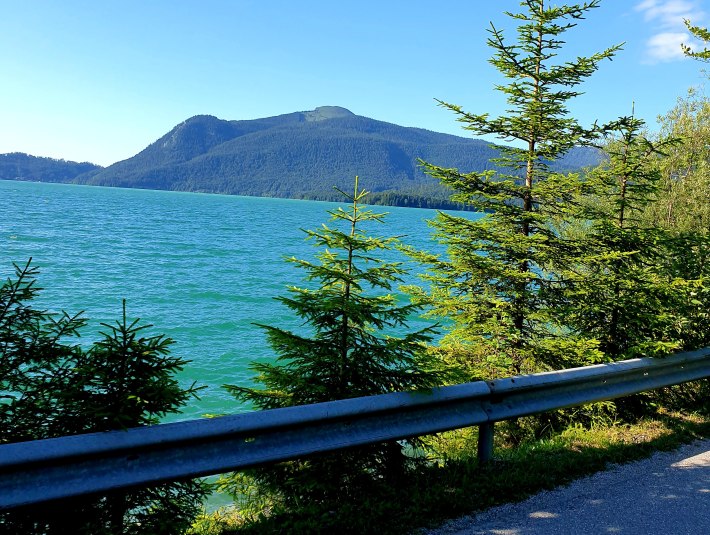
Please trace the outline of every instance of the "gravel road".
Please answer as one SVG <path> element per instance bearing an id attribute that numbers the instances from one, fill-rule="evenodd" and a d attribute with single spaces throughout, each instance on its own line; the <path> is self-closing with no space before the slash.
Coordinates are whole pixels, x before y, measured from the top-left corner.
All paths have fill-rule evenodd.
<path id="1" fill-rule="evenodd" d="M 658 453 L 647 459 L 614 467 L 609 470 L 577 481 L 566 487 L 538 494 L 523 502 L 496 507 L 480 514 L 454 520 L 437 529 L 425 531 L 426 535 L 543 535 L 566 534 L 575 535 L 596 534 L 647 535 L 710 535 L 710 440 L 701 440 L 675 451 Z"/>

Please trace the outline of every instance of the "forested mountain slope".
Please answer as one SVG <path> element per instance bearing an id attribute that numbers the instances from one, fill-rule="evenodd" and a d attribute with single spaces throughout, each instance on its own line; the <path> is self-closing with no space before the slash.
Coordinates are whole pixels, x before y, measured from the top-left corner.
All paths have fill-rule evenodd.
<path id="1" fill-rule="evenodd" d="M 498 154 L 496 146 L 483 141 L 396 125 L 356 115 L 345 108 L 326 106 L 312 110 L 259 119 L 227 121 L 208 115 L 199 115 L 186 120 L 133 157 L 104 168 L 92 167 L 58 181 L 56 173 L 46 180 L 109 186 L 328 200 L 337 198 L 332 186 L 350 189 L 354 175 L 359 175 L 364 186 L 373 193 L 369 200 L 389 204 L 427 206 L 445 206 L 449 193 L 433 179 L 424 173 L 419 165 L 421 159 L 446 167 L 455 167 L 466 171 L 486 169 Z M 562 169 L 576 169 L 598 163 L 599 155 L 594 149 L 577 148 L 555 165 Z M 44 177 L 29 177 L 40 181 Z"/>
<path id="2" fill-rule="evenodd" d="M 180 124 L 134 157 L 106 168 L 79 176 L 78 181 L 88 184 L 280 197 L 328 199 L 333 197 L 332 186 L 349 189 L 354 175 L 359 175 L 367 189 L 373 192 L 389 192 L 392 200 L 401 195 L 447 199 L 448 194 L 436 181 L 423 173 L 418 162 L 419 158 L 448 167 L 476 170 L 490 167 L 489 160 L 499 154 L 490 143 L 420 129 L 403 127 L 355 115 L 341 107 L 322 107 L 310 112 L 300 112 L 256 120 L 228 121 L 205 115 L 193 117 Z M 573 169 L 597 163 L 599 156 L 594 150 L 576 149 L 557 165 Z"/>
<path id="3" fill-rule="evenodd" d="M 81 163 L 50 158 L 33 156 L 23 153 L 0 154 L 0 180 L 19 180 L 49 182 L 69 182 L 75 179 L 78 175 L 93 171 L 98 171 L 102 167 L 86 162 Z"/>

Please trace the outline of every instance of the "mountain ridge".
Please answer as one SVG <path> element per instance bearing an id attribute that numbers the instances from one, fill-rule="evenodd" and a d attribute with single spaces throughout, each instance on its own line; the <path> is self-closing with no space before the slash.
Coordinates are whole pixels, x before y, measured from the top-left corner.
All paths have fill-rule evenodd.
<path id="1" fill-rule="evenodd" d="M 415 127 L 405 127 L 357 115 L 340 106 L 322 106 L 312 110 L 248 120 L 224 120 L 211 115 L 197 115 L 186 119 L 134 156 L 106 167 L 88 168 L 66 181 L 95 185 L 326 200 L 338 199 L 333 187 L 348 190 L 354 176 L 359 175 L 364 186 L 371 192 L 370 201 L 376 203 L 436 207 L 455 207 L 448 201 L 449 191 L 423 172 L 419 159 L 444 167 L 460 169 L 467 172 L 491 168 L 490 160 L 500 155 L 497 146 L 484 141 L 435 132 Z M 573 170 L 598 163 L 600 155 L 592 149 L 576 148 L 553 164 L 559 169 Z M 4 178 L 0 165 L 0 178 Z"/>

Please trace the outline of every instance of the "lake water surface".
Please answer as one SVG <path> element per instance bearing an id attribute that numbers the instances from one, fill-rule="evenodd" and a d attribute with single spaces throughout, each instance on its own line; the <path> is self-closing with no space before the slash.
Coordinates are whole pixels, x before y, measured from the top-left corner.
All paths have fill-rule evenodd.
<path id="1" fill-rule="evenodd" d="M 286 285 L 303 285 L 303 271 L 284 261 L 284 257 L 312 259 L 318 250 L 305 240 L 301 229 L 315 229 L 328 220 L 327 211 L 339 206 L 335 203 L 9 181 L 0 181 L 0 274 L 5 280 L 12 272 L 11 262 L 24 263 L 30 256 L 40 269 L 41 305 L 53 311 L 84 312 L 91 322 L 86 337 L 89 341 L 101 322 L 114 322 L 121 315 L 121 300 L 126 298 L 129 317 L 139 317 L 176 341 L 172 353 L 191 361 L 179 378 L 186 383 L 207 385 L 200 400 L 192 402 L 180 418 L 200 416 L 207 413 L 233 413 L 244 409 L 219 387 L 224 384 L 249 384 L 253 373 L 247 368 L 251 361 L 275 358 L 261 331 L 253 322 L 297 329 L 301 322 L 273 297 L 285 294 Z M 433 210 L 373 206 L 373 210 L 389 212 L 385 224 L 372 227 L 372 234 L 385 236 L 402 235 L 402 242 L 429 250 L 434 248 L 426 221 L 436 216 Z M 398 252 L 391 258 L 409 263 Z"/>

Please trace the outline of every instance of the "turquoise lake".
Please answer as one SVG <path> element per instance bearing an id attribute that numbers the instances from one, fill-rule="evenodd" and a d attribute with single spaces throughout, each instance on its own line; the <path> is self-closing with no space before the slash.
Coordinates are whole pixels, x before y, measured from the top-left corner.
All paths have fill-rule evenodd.
<path id="1" fill-rule="evenodd" d="M 102 322 L 112 323 L 121 316 L 121 301 L 126 298 L 129 317 L 154 325 L 153 332 L 164 334 L 176 340 L 171 353 L 191 361 L 179 378 L 187 385 L 193 381 L 208 387 L 186 408 L 180 418 L 192 418 L 207 414 L 227 414 L 245 410 L 220 387 L 224 384 L 250 384 L 252 375 L 248 367 L 253 360 L 274 360 L 263 333 L 254 322 L 298 330 L 302 322 L 273 298 L 286 293 L 286 285 L 303 285 L 303 272 L 283 259 L 290 256 L 312 260 L 319 250 L 304 239 L 303 229 L 315 229 L 328 220 L 327 211 L 340 205 L 336 203 L 9 181 L 0 181 L 0 275 L 5 279 L 12 274 L 12 262 L 25 263 L 30 256 L 41 271 L 38 282 L 44 290 L 38 304 L 52 311 L 83 312 L 91 322 L 83 338 L 91 340 Z M 433 210 L 374 206 L 373 211 L 389 213 L 385 223 L 367 229 L 374 235 L 401 236 L 404 243 L 428 250 L 436 249 L 426 222 L 437 214 Z M 414 272 L 418 267 L 396 251 L 389 258 L 406 262 Z M 426 324 L 415 319 L 411 326 Z"/>

